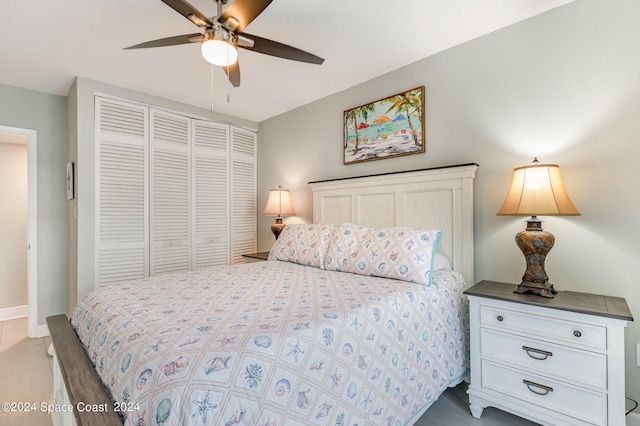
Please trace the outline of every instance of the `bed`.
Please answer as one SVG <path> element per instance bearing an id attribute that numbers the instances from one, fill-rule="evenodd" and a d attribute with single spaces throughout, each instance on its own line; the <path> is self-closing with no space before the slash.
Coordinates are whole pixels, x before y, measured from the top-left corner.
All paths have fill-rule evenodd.
<path id="1" fill-rule="evenodd" d="M 289 225 L 271 250 L 270 261 L 157 276 L 115 284 L 92 292 L 76 307 L 69 322 L 64 315 L 48 318 L 55 350 L 53 403 L 73 408 L 67 412 L 57 411 L 55 420 L 64 424 L 238 424 L 283 425 L 316 424 L 413 424 L 447 387 L 463 381 L 468 369 L 468 330 L 466 301 L 462 293 L 467 283 L 473 283 L 473 246 L 472 183 L 477 165 L 471 164 L 399 173 L 309 183 L 314 196 L 314 225 Z"/>

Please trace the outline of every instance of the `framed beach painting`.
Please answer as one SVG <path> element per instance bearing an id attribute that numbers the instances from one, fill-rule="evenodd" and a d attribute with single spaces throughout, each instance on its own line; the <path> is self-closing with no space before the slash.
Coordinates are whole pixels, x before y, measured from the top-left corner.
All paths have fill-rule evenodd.
<path id="1" fill-rule="evenodd" d="M 424 85 L 398 94 L 344 111 L 343 124 L 344 128 L 343 149 L 344 164 L 349 164 L 382 159 L 425 152 L 424 127 Z"/>

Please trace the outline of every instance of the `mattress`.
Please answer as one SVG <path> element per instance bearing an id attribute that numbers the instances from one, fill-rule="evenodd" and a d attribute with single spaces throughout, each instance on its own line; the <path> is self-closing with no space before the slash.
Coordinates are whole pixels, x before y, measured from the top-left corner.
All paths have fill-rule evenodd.
<path id="1" fill-rule="evenodd" d="M 468 371 L 468 311 L 463 277 L 452 271 L 434 271 L 431 285 L 331 271 L 280 261 L 264 262 L 162 275 L 98 288 L 83 299 L 72 314 L 71 323 L 127 425 L 302 425 L 409 424 L 447 388 L 460 382 Z"/>

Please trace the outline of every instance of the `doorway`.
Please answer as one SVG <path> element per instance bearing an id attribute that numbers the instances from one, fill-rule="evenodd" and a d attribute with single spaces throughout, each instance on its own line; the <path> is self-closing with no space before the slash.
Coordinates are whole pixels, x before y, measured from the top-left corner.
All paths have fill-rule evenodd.
<path id="1" fill-rule="evenodd" d="M 28 193 L 27 198 L 27 273 L 27 313 L 28 335 L 31 339 L 39 336 L 38 324 L 37 293 L 37 171 L 37 133 L 35 130 L 9 127 L 0 125 L 0 141 L 4 142 L 24 144 L 26 141 L 27 149 L 27 188 Z"/>

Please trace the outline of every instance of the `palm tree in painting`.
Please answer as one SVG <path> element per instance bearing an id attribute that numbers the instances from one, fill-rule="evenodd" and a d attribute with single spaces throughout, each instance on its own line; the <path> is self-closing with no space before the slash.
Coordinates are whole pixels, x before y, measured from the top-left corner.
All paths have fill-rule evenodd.
<path id="1" fill-rule="evenodd" d="M 395 109 L 396 114 L 405 113 L 409 128 L 414 140 L 415 145 L 420 145 L 416 133 L 413 128 L 411 120 L 411 116 L 415 114 L 418 118 L 422 117 L 422 89 L 417 89 L 412 91 L 396 95 L 390 99 L 391 105 L 386 112 L 388 113 Z"/>
<path id="2" fill-rule="evenodd" d="M 356 146 L 357 151 L 357 141 L 358 137 L 357 120 L 358 115 L 357 113 L 357 109 L 351 109 L 353 110 L 346 111 L 344 115 L 344 150 L 346 150 L 348 143 L 348 136 L 349 130 L 348 132 L 349 123 L 352 122 L 355 130 Z"/>
<path id="3" fill-rule="evenodd" d="M 346 150 L 348 143 L 348 133 L 349 123 L 353 123 L 353 126 L 355 134 L 355 140 L 354 155 L 358 153 L 360 139 L 358 131 L 359 129 L 358 122 L 358 118 L 360 118 L 365 122 L 366 122 L 370 114 L 375 113 L 375 107 L 371 104 L 367 104 L 350 110 L 344 113 L 344 132 L 345 136 L 344 141 L 344 149 Z"/>

